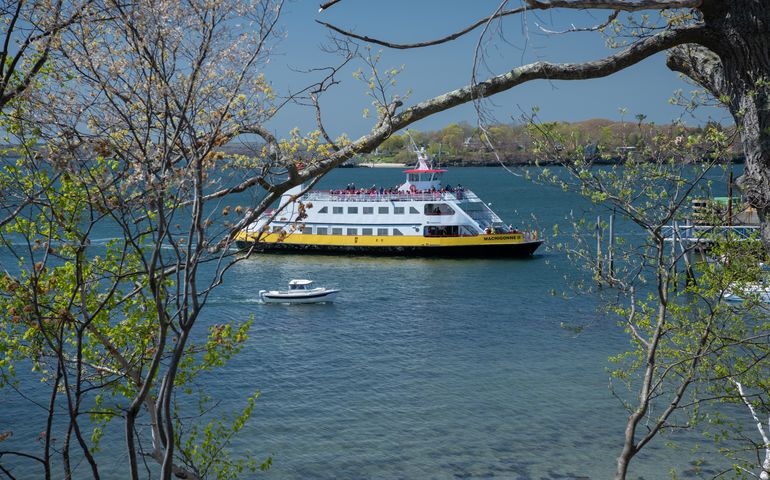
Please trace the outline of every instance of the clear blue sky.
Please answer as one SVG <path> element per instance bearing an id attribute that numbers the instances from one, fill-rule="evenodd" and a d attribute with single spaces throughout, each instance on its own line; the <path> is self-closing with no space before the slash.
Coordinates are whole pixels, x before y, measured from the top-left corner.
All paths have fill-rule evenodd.
<path id="1" fill-rule="evenodd" d="M 422 41 L 449 34 L 494 11 L 499 4 L 499 0 L 387 0 L 345 0 L 323 13 L 318 12 L 319 1 L 297 0 L 286 3 L 282 24 L 286 36 L 277 46 L 267 72 L 277 92 L 300 89 L 313 77 L 292 70 L 327 66 L 337 61 L 333 56 L 321 52 L 320 46 L 327 42 L 329 32 L 314 20 L 319 19 L 362 34 L 402 43 Z M 510 122 L 537 105 L 542 120 L 578 121 L 594 118 L 620 119 L 620 108 L 627 108 L 627 120 L 640 113 L 657 123 L 668 123 L 682 114 L 682 109 L 668 103 L 675 90 L 692 91 L 694 87 L 666 68 L 664 54 L 659 54 L 631 68 L 603 79 L 562 82 L 536 81 L 520 86 L 492 98 L 495 117 L 502 122 Z M 565 30 L 573 24 L 579 27 L 602 23 L 607 17 L 602 11 L 591 15 L 577 11 L 564 12 L 549 12 L 509 17 L 502 25 L 503 40 L 493 34 L 485 51 L 488 67 L 480 69 L 480 78 L 504 72 L 513 67 L 538 60 L 573 62 L 600 58 L 610 53 L 599 33 L 544 34 L 538 27 L 538 23 L 551 30 Z M 481 33 L 479 29 L 449 44 L 414 50 L 383 50 L 381 65 L 385 69 L 405 65 L 405 71 L 399 77 L 396 93 L 412 90 L 408 105 L 465 85 L 470 81 L 475 48 Z M 370 106 L 365 85 L 353 79 L 352 72 L 359 64 L 339 74 L 340 85 L 335 86 L 322 100 L 325 124 L 332 135 L 344 132 L 355 138 L 367 132 L 375 121 L 362 116 L 363 109 Z M 294 126 L 304 131 L 315 129 L 312 110 L 293 107 L 285 109 L 269 126 L 281 137 Z M 439 129 L 450 123 L 464 121 L 475 124 L 477 115 L 470 105 L 439 114 L 415 124 L 412 128 L 423 130 Z M 687 124 L 700 124 L 710 118 L 725 123 L 733 122 L 725 110 L 704 107 L 695 117 L 685 116 Z M 512 1 L 509 8 L 517 7 L 520 2 Z"/>

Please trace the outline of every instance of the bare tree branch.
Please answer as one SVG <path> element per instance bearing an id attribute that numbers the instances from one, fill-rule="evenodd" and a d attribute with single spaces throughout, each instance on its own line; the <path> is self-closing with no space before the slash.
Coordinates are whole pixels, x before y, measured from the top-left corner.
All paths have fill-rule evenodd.
<path id="1" fill-rule="evenodd" d="M 515 9 L 498 11 L 491 15 L 481 19 L 458 31 L 449 35 L 432 40 L 407 44 L 388 41 L 364 35 L 360 35 L 320 20 L 315 20 L 320 24 L 342 35 L 359 40 L 395 49 L 408 49 L 428 47 L 452 41 L 470 32 L 494 19 L 516 14 L 522 13 L 528 10 L 546 10 L 558 8 L 571 9 L 607 9 L 615 11 L 605 25 L 612 21 L 619 11 L 633 12 L 647 10 L 659 10 L 689 8 L 698 8 L 703 0 L 642 0 L 635 2 L 628 2 L 620 0 L 607 0 L 603 1 L 585 0 L 570 1 L 566 0 L 556 0 L 548 2 L 541 2 L 533 0 L 525 0 L 527 5 Z M 586 29 L 573 28 L 567 31 L 589 31 L 601 29 L 602 25 Z M 330 2 L 330 6 L 337 2 Z"/>
<path id="2" fill-rule="evenodd" d="M 709 91 L 715 98 L 719 99 L 729 95 L 724 76 L 724 66 L 718 56 L 710 50 L 697 44 L 688 44 L 675 47 L 668 51 L 667 65 L 671 70 L 682 73 Z"/>
<path id="3" fill-rule="evenodd" d="M 549 9 L 556 8 L 579 9 L 600 9 L 619 10 L 631 12 L 647 10 L 657 10 L 691 8 L 697 8 L 701 6 L 703 2 L 702 0 L 639 0 L 635 1 L 613 0 L 550 0 L 546 2 L 535 0 L 524 0 L 533 9 Z"/>
<path id="4" fill-rule="evenodd" d="M 441 44 L 454 40 L 470 32 L 494 19 L 523 12 L 528 9 L 525 7 L 520 7 L 516 9 L 501 11 L 477 21 L 465 28 L 449 35 L 433 40 L 408 44 L 401 44 L 378 39 L 363 35 L 359 35 L 328 23 L 316 19 L 316 22 L 332 30 L 345 36 L 370 43 L 376 44 L 395 49 L 408 49 L 419 48 Z"/>
<path id="5" fill-rule="evenodd" d="M 606 21 L 601 24 L 596 25 L 589 27 L 576 27 L 573 25 L 569 29 L 561 31 L 554 31 L 547 29 L 541 25 L 537 24 L 538 28 L 545 33 L 550 34 L 561 34 L 581 32 L 586 32 L 599 31 L 605 28 L 617 18 L 620 12 L 619 10 L 616 10 L 611 13 Z"/>
<path id="6" fill-rule="evenodd" d="M 322 4 L 319 7 L 319 12 L 321 12 L 325 10 L 342 0 L 333 0 Z"/>
<path id="7" fill-rule="evenodd" d="M 762 421 L 760 420 L 756 411 L 745 392 L 742 384 L 738 381 L 730 377 L 730 380 L 738 390 L 740 397 L 749 410 L 752 417 L 755 422 L 756 427 L 763 441 L 763 445 L 765 452 L 765 456 L 761 465 L 762 471 L 758 477 L 762 480 L 766 480 L 770 479 L 770 437 L 766 431 Z M 770 431 L 770 419 L 768 419 L 767 427 Z"/>
<path id="8" fill-rule="evenodd" d="M 2 52 L 0 52 L 0 111 L 10 102 L 27 90 L 34 79 L 40 72 L 48 60 L 55 37 L 64 30 L 83 20 L 83 15 L 94 0 L 87 0 L 81 5 L 67 18 L 61 19 L 63 0 L 57 0 L 50 14 L 53 19 L 51 26 L 37 33 L 27 35 L 20 44 L 15 54 L 10 54 L 9 43 L 14 36 L 18 35 L 17 22 L 30 23 L 31 19 L 22 17 L 22 10 L 25 6 L 26 1 L 19 1 L 12 18 L 8 19 L 8 26 L 5 32 L 5 38 Z M 37 43 L 44 40 L 44 45 L 34 62 L 28 70 L 22 73 L 18 71 L 19 63 L 29 59 L 35 54 L 28 54 L 27 50 Z M 16 76 L 21 77 L 11 84 Z"/>

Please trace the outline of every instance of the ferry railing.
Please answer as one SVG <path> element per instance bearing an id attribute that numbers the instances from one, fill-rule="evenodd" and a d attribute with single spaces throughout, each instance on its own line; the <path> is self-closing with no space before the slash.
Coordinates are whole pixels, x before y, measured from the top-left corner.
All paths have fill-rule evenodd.
<path id="1" fill-rule="evenodd" d="M 472 208 L 464 208 L 465 213 L 472 219 L 478 223 L 482 228 L 491 227 L 498 227 L 504 224 L 503 223 L 502 219 L 490 208 L 482 202 L 478 202 L 473 204 Z"/>
<path id="2" fill-rule="evenodd" d="M 330 191 L 315 191 L 307 193 L 302 197 L 301 201 L 329 201 L 352 202 L 369 202 L 398 201 L 402 202 L 411 201 L 477 201 L 478 197 L 472 192 L 468 190 L 450 192 L 446 191 L 424 192 L 403 192 L 389 193 L 385 192 L 381 193 L 377 192 L 357 192 L 353 193 L 345 190 L 338 191 L 332 190 Z"/>

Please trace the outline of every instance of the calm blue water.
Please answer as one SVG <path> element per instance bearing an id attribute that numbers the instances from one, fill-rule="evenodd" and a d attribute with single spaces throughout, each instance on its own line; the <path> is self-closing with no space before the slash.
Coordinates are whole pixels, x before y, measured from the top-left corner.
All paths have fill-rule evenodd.
<path id="1" fill-rule="evenodd" d="M 568 279 L 580 275 L 564 255 L 542 249 L 534 258 L 522 260 L 459 260 L 309 256 L 255 256 L 236 265 L 216 293 L 201 324 L 256 318 L 246 349 L 225 368 L 203 379 L 204 387 L 222 401 L 221 410 L 241 408 L 250 392 L 262 391 L 251 420 L 234 443 L 232 450 L 273 457 L 274 465 L 264 477 L 277 479 L 444 478 L 556 479 L 611 478 L 627 415 L 608 389 L 607 357 L 627 348 L 628 340 L 614 320 L 597 312 L 597 300 L 591 296 L 553 297 L 550 290 L 568 291 Z M 517 225 L 535 223 L 548 230 L 571 211 L 596 216 L 583 201 L 559 191 L 536 185 L 495 168 L 451 169 L 445 180 L 474 190 L 507 222 Z M 255 300 L 258 289 L 283 287 L 290 278 L 311 278 L 321 285 L 343 289 L 335 305 L 259 305 Z M 668 478 L 670 469 L 689 470 L 688 456 L 668 449 L 657 441 L 632 463 L 633 478 Z M 403 176 L 398 169 L 343 169 L 332 172 L 318 188 L 355 183 L 362 186 L 397 184 Z M 16 437 L 35 434 L 41 427 L 20 425 L 18 418 L 36 410 L 4 393 L 0 401 L 0 431 L 16 429 Z M 562 323 L 593 324 L 578 336 L 562 328 Z M 121 460 L 107 444 L 100 456 Z M 124 478 L 122 470 L 109 478 Z"/>

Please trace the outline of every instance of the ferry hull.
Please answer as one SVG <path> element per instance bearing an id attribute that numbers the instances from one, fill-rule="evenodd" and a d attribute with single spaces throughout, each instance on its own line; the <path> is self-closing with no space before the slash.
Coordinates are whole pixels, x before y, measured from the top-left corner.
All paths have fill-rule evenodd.
<path id="1" fill-rule="evenodd" d="M 236 243 L 238 247 L 243 250 L 262 253 L 321 254 L 341 255 L 399 256 L 458 258 L 495 258 L 506 257 L 510 258 L 531 256 L 543 242 L 538 240 L 515 243 L 496 243 L 453 245 L 345 245 L 276 242 L 254 242 L 240 240 Z"/>

